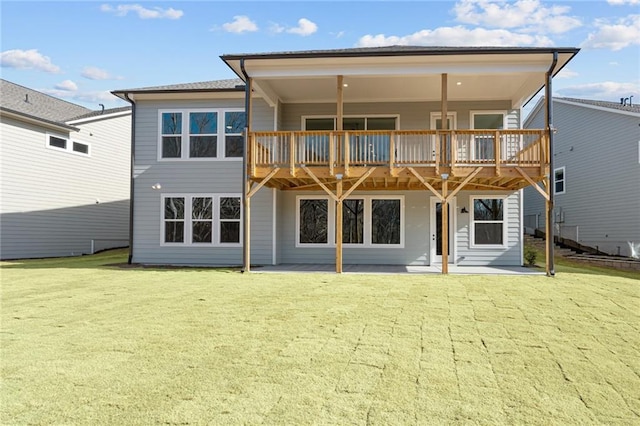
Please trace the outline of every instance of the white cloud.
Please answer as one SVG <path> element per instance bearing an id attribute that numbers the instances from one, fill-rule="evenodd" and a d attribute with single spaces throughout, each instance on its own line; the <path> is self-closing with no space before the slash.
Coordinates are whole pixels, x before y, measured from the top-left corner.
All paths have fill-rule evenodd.
<path id="1" fill-rule="evenodd" d="M 258 26 L 247 16 L 243 15 L 237 15 L 239 16 L 234 16 L 234 20 L 231 22 L 222 24 L 222 27 L 225 31 L 238 34 L 246 32 L 254 32 L 258 30 Z"/>
<path id="2" fill-rule="evenodd" d="M 330 35 L 334 36 L 337 39 L 342 38 L 345 34 L 347 32 L 343 31 L 336 32 L 338 33 L 331 32 Z"/>
<path id="3" fill-rule="evenodd" d="M 155 7 L 151 9 L 146 8 L 138 4 L 132 4 L 118 5 L 114 7 L 108 4 L 102 4 L 100 10 L 104 12 L 113 13 L 117 16 L 125 16 L 130 12 L 137 13 L 138 17 L 142 19 L 170 19 L 174 20 L 179 19 L 184 15 L 184 11 L 171 8 L 165 9 L 159 7 Z"/>
<path id="4" fill-rule="evenodd" d="M 93 67 L 89 66 L 84 68 L 81 74 L 82 77 L 92 80 L 120 80 L 124 78 L 115 76 L 114 76 L 107 71 L 97 67 Z"/>
<path id="5" fill-rule="evenodd" d="M 442 27 L 432 30 L 423 30 L 404 36 L 387 36 L 383 34 L 362 36 L 356 44 L 360 47 L 369 47 L 395 45 L 420 45 L 443 46 L 550 46 L 554 44 L 547 36 L 539 35 L 521 34 L 501 29 L 489 30 L 480 28 L 470 29 L 460 26 L 454 27 Z"/>
<path id="6" fill-rule="evenodd" d="M 640 5 L 640 0 L 607 0 L 608 3 L 612 5 Z"/>
<path id="7" fill-rule="evenodd" d="M 0 54 L 0 65 L 3 67 L 21 69 L 34 69 L 50 73 L 59 73 L 61 72 L 60 68 L 52 63 L 49 57 L 43 55 L 36 49 L 25 50 L 15 49 L 5 51 Z"/>
<path id="8" fill-rule="evenodd" d="M 576 85 L 556 90 L 560 96 L 592 99 L 597 100 L 606 100 L 616 102 L 622 97 L 627 97 L 632 94 L 640 92 L 640 84 L 627 82 L 625 83 L 608 81 Z"/>
<path id="9" fill-rule="evenodd" d="M 55 86 L 56 89 L 61 90 L 67 92 L 73 92 L 78 90 L 78 88 L 77 84 L 70 80 L 65 80 L 60 83 L 56 85 Z"/>
<path id="10" fill-rule="evenodd" d="M 580 74 L 572 70 L 567 67 L 564 67 L 556 76 L 556 78 L 571 78 L 576 77 Z"/>
<path id="11" fill-rule="evenodd" d="M 640 45 L 640 14 L 636 14 L 621 18 L 614 24 L 602 19 L 594 21 L 598 31 L 590 34 L 581 47 L 599 49 L 599 48 L 617 51 L 632 45 Z"/>
<path id="12" fill-rule="evenodd" d="M 559 34 L 581 26 L 582 22 L 576 17 L 567 15 L 571 10 L 569 6 L 545 5 L 538 0 L 519 0 L 514 2 L 503 0 L 492 1 L 488 0 L 461 0 L 454 6 L 453 11 L 458 22 L 495 28 L 518 29 L 523 32 L 529 32 L 541 34 Z"/>
<path id="13" fill-rule="evenodd" d="M 298 19 L 298 26 L 287 29 L 286 32 L 303 36 L 308 36 L 316 32 L 318 28 L 317 24 L 305 18 Z"/>

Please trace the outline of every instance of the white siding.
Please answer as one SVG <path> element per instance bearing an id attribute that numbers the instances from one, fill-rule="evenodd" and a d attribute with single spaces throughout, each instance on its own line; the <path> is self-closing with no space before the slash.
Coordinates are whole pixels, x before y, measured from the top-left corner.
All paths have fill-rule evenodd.
<path id="1" fill-rule="evenodd" d="M 128 240 L 130 153 L 130 115 L 79 124 L 80 132 L 61 133 L 6 117 L 2 117 L 1 130 L 1 236 L 0 257 L 4 259 L 32 257 L 47 257 L 77 255 L 91 252 L 91 240 L 96 240 L 95 249 L 127 245 Z M 47 133 L 90 144 L 90 157 L 47 148 Z"/>
<path id="2" fill-rule="evenodd" d="M 568 236 L 578 226 L 579 242 L 613 254 L 630 255 L 627 241 L 640 242 L 640 164 L 638 156 L 638 142 L 640 138 L 640 118 L 611 111 L 606 111 L 554 101 L 554 124 L 558 131 L 554 138 L 555 168 L 565 167 L 565 193 L 555 196 L 555 209 L 557 218 L 561 212 L 565 222 L 558 224 Z M 544 230 L 545 207 L 543 198 L 531 187 L 525 190 L 525 215 L 540 215 L 540 228 Z M 529 125 L 538 127 L 544 119 L 544 109 L 540 109 Z"/>

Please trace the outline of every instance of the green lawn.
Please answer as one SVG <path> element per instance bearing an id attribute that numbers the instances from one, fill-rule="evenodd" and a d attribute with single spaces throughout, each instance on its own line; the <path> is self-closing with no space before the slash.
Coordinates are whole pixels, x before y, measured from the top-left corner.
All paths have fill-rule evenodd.
<path id="1" fill-rule="evenodd" d="M 351 275 L 319 274 L 241 274 L 233 270 L 181 269 L 132 269 L 104 266 L 127 259 L 123 251 L 72 259 L 2 262 L 0 423 L 5 424 L 410 424 L 640 424 L 640 275 L 559 265 L 557 277 L 532 276 Z"/>

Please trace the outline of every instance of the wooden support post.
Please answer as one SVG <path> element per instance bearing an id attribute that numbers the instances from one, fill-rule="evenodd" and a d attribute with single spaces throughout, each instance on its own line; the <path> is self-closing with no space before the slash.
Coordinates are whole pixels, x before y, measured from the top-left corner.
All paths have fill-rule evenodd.
<path id="1" fill-rule="evenodd" d="M 337 75 L 337 105 L 336 122 L 336 130 L 341 131 L 343 130 L 343 99 L 344 77 L 341 75 Z"/>
<path id="2" fill-rule="evenodd" d="M 441 144 L 440 148 L 442 151 L 440 158 L 442 162 L 447 163 L 447 155 L 448 151 L 447 140 L 448 121 L 448 74 L 444 72 L 441 76 L 441 130 L 446 130 L 441 140 Z M 436 165 L 437 168 L 440 165 Z"/>
<path id="3" fill-rule="evenodd" d="M 341 274 L 343 271 L 343 266 L 342 261 L 343 255 L 342 251 L 343 247 L 342 237 L 343 231 L 343 203 L 342 194 L 343 184 L 342 180 L 337 180 L 336 191 L 337 198 L 336 205 L 336 215 L 335 213 L 336 220 L 335 224 L 336 234 L 335 236 L 336 240 L 336 273 Z"/>
<path id="4" fill-rule="evenodd" d="M 251 190 L 251 181 L 248 181 L 244 189 L 244 208 L 243 217 L 244 239 L 243 238 L 244 246 L 243 248 L 244 252 L 244 259 L 243 272 L 250 272 L 250 264 L 251 266 L 250 257 L 250 202 L 251 198 L 249 194 Z"/>
<path id="5" fill-rule="evenodd" d="M 389 145 L 389 165 L 391 177 L 395 175 L 395 132 L 391 132 L 390 136 Z"/>
<path id="6" fill-rule="evenodd" d="M 547 192 L 545 199 L 545 208 L 546 206 L 545 222 L 545 270 L 548 277 L 554 275 L 554 271 L 553 247 L 554 243 L 553 238 L 554 233 L 552 227 L 554 226 L 552 218 L 553 212 L 553 205 L 551 201 L 551 197 L 552 185 L 548 177 L 544 180 Z"/>
<path id="7" fill-rule="evenodd" d="M 442 185 L 442 195 L 443 199 L 442 204 L 442 228 L 441 232 L 442 244 L 442 274 L 448 274 L 448 266 L 449 236 L 449 223 L 448 219 L 449 213 L 447 196 L 448 184 L 448 180 L 443 178 Z"/>

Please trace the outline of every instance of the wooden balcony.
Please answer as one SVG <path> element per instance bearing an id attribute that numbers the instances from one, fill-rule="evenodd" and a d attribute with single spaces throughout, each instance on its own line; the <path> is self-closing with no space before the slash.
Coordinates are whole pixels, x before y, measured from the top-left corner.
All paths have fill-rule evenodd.
<path id="1" fill-rule="evenodd" d="M 248 168 L 251 180 L 267 186 L 287 190 L 319 190 L 334 187 L 340 179 L 346 190 L 355 185 L 360 190 L 423 190 L 427 187 L 441 188 L 443 174 L 448 176 L 449 185 L 481 190 L 516 190 L 543 180 L 548 173 L 549 147 L 547 133 L 543 130 L 408 130 L 386 131 L 295 131 L 249 132 Z"/>

